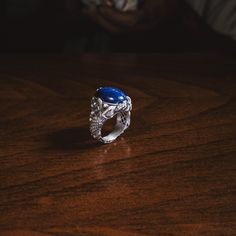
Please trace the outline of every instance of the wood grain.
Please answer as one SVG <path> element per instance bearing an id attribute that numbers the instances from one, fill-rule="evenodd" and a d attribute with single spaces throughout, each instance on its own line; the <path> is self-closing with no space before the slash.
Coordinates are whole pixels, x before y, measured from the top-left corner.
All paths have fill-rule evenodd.
<path id="1" fill-rule="evenodd" d="M 160 236 L 195 235 L 229 236 L 236 235 L 236 90 L 236 58 L 223 55 L 186 54 L 180 55 L 125 55 L 98 55 L 62 56 L 56 55 L 0 56 L 0 189 L 0 235 L 13 236 L 50 236 L 54 235 L 77 236 Z M 102 145 L 91 139 L 88 129 L 88 120 L 90 99 L 96 88 L 101 86 L 116 86 L 125 90 L 133 100 L 132 124 L 129 130 L 113 144 Z"/>

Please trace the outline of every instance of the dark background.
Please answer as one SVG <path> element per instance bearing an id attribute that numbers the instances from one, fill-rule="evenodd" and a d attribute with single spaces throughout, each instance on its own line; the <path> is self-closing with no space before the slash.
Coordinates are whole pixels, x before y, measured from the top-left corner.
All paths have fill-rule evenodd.
<path id="1" fill-rule="evenodd" d="M 169 19 L 156 29 L 138 34 L 115 35 L 105 31 L 85 17 L 80 15 L 78 9 L 68 11 L 64 0 L 51 1 L 41 0 L 40 4 L 35 2 L 35 7 L 33 4 L 28 12 L 21 9 L 17 9 L 18 6 L 12 7 L 8 6 L 6 0 L 1 0 L 0 4 L 1 14 L 1 43 L 0 50 L 2 53 L 17 52 L 21 53 L 50 52 L 108 52 L 167 52 L 190 51 L 235 51 L 235 43 L 230 39 L 213 31 L 187 6 L 183 5 L 177 15 Z"/>

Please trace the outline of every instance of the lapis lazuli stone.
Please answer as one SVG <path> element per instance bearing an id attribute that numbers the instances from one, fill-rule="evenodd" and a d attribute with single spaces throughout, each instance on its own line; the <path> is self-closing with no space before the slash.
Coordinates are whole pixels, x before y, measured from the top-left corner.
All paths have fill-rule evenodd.
<path id="1" fill-rule="evenodd" d="M 124 92 L 116 88 L 112 87 L 102 87 L 97 90 L 95 96 L 99 98 L 103 101 L 105 102 L 114 104 L 121 103 L 126 100 L 127 100 L 126 96 Z"/>

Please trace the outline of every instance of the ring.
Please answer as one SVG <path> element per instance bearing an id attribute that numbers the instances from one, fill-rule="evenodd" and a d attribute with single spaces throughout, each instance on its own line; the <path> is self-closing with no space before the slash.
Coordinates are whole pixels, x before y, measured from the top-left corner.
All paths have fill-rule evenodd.
<path id="1" fill-rule="evenodd" d="M 102 87 L 97 89 L 95 95 L 91 101 L 91 111 L 89 120 L 90 122 L 90 130 L 92 137 L 104 143 L 110 143 L 114 141 L 119 136 L 129 127 L 132 107 L 132 103 L 130 97 L 126 95 L 123 91 L 113 87 Z M 116 124 L 113 131 L 106 136 L 102 137 L 102 128 L 104 124 L 108 119 L 112 119 L 116 115 Z"/>

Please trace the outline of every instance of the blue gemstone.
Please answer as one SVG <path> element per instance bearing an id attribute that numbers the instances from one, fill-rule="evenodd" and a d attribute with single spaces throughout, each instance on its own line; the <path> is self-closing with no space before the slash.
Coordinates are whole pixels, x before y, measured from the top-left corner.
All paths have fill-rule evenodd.
<path id="1" fill-rule="evenodd" d="M 114 104 L 121 103 L 126 100 L 127 100 L 126 96 L 124 92 L 116 88 L 112 87 L 102 87 L 97 90 L 95 96 L 99 98 L 103 101 L 105 102 Z"/>

